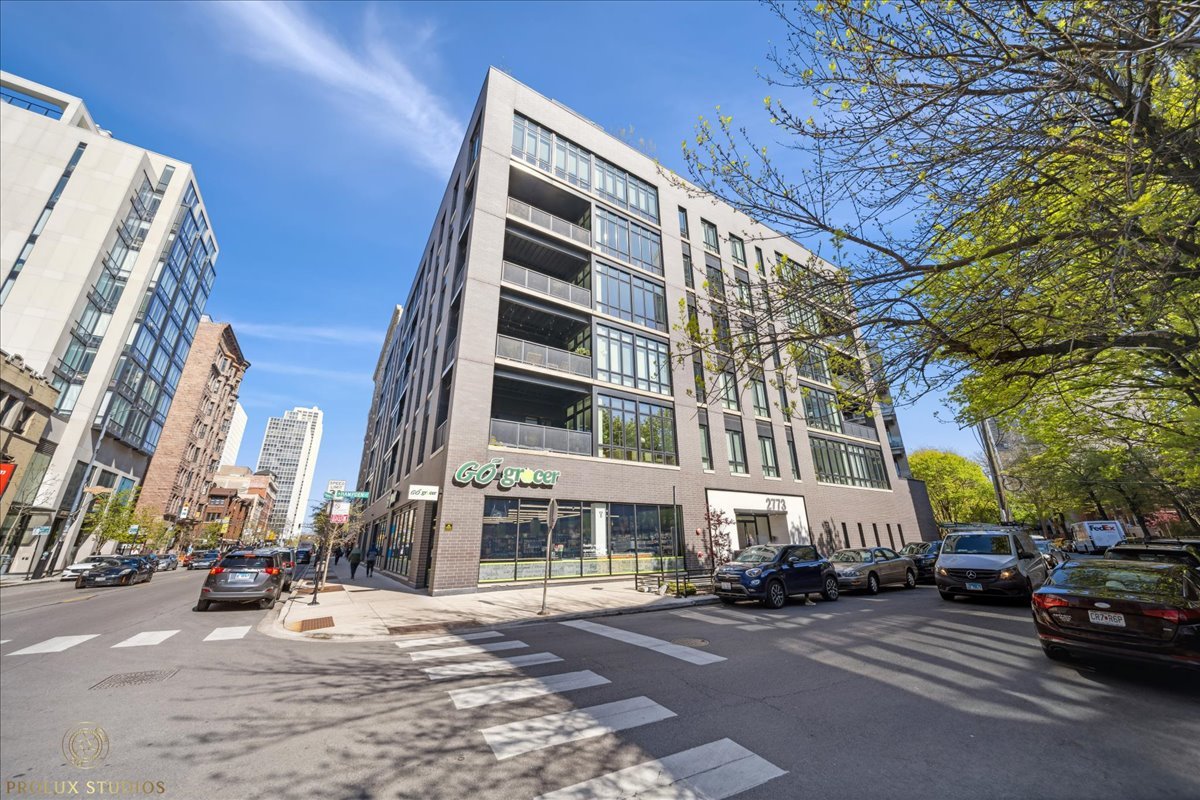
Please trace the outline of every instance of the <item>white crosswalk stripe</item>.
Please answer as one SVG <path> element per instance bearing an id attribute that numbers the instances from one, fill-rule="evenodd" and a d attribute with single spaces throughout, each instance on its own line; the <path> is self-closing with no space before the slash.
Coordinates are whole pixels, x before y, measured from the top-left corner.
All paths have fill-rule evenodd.
<path id="1" fill-rule="evenodd" d="M 481 645 L 466 645 L 458 647 L 442 648 L 431 650 L 414 652 L 409 654 L 412 661 L 421 661 L 481 654 L 498 651 L 523 648 L 528 646 L 522 641 L 505 641 Z"/>
<path id="2" fill-rule="evenodd" d="M 509 702 L 596 686 L 610 684 L 609 680 L 589 670 L 565 673 L 538 678 L 531 678 L 448 691 L 451 699 L 458 709 L 465 709 L 505 702 Z"/>
<path id="3" fill-rule="evenodd" d="M 60 652 L 97 637 L 98 634 L 85 635 L 65 636 L 55 637 L 11 653 L 7 654 L 7 656 Z"/>
<path id="4" fill-rule="evenodd" d="M 556 745 L 592 738 L 673 717 L 675 713 L 644 696 L 640 696 L 611 703 L 484 728 L 481 733 L 499 761 Z"/>
<path id="5" fill-rule="evenodd" d="M 398 640 L 394 643 L 402 649 L 450 644 L 459 644 L 465 642 L 500 637 L 504 634 L 494 631 L 483 632 L 429 637 L 406 638 Z"/>
<path id="6" fill-rule="evenodd" d="M 219 627 L 213 630 L 203 641 L 213 641 L 234 640 L 243 638 L 250 630 L 251 626 L 232 626 L 230 627 Z"/>
<path id="7" fill-rule="evenodd" d="M 697 665 L 702 665 L 725 661 L 724 657 L 699 650 L 617 628 L 581 620 L 560 622 L 560 624 L 620 641 Z"/>
<path id="8" fill-rule="evenodd" d="M 0 640 L 0 645 L 8 643 L 13 640 L 7 639 L 4 639 Z"/>
<path id="9" fill-rule="evenodd" d="M 111 647 L 118 648 L 157 645 L 179 632 L 178 628 L 177 630 L 150 631 L 139 633 Z"/>
<path id="10" fill-rule="evenodd" d="M 557 662 L 562 662 L 562 658 L 552 653 L 541 652 L 485 661 L 454 663 L 421 668 L 431 680 L 443 680 L 452 678 L 487 674 L 514 670 L 522 667 Z"/>
<path id="11" fill-rule="evenodd" d="M 537 800 L 619 800 L 623 798 L 654 798 L 658 800 L 723 800 L 784 775 L 785 771 L 729 739 L 724 739 L 614 772 L 540 796 Z"/>

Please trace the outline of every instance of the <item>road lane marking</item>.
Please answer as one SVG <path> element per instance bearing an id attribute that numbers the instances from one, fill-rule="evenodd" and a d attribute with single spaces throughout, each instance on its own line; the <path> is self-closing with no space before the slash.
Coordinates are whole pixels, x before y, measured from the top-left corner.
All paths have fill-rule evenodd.
<path id="1" fill-rule="evenodd" d="M 159 644 L 179 632 L 178 628 L 177 630 L 150 631 L 139 633 L 132 637 L 117 644 L 113 645 L 113 648 L 134 647 L 141 646 L 150 646 Z"/>
<path id="2" fill-rule="evenodd" d="M 26 648 L 7 654 L 8 656 L 34 654 L 60 652 L 97 637 L 98 634 L 87 635 L 61 636 L 52 638 Z"/>
<path id="3" fill-rule="evenodd" d="M 583 620 L 564 621 L 560 624 L 620 641 L 697 665 L 710 664 L 726 660 L 724 657 L 668 642 L 663 640 Z"/>
<path id="4" fill-rule="evenodd" d="M 542 795 L 536 800 L 593 800 L 597 798 L 616 800 L 646 796 L 663 799 L 692 800 L 722 800 L 784 775 L 785 771 L 729 739 L 724 739 L 614 772 Z"/>
<path id="5" fill-rule="evenodd" d="M 458 647 L 444 648 L 415 652 L 409 654 L 412 661 L 421 661 L 441 658 L 456 657 L 470 655 L 478 655 L 498 651 L 524 648 L 528 646 L 522 641 L 505 641 L 481 645 L 466 645 Z"/>
<path id="6" fill-rule="evenodd" d="M 241 639 L 250 631 L 251 626 L 242 626 L 220 627 L 213 630 L 203 641 L 217 641 Z"/>
<path id="7" fill-rule="evenodd" d="M 557 745 L 592 738 L 674 717 L 675 713 L 643 696 L 611 703 L 489 727 L 480 731 L 498 761 Z"/>
<path id="8" fill-rule="evenodd" d="M 704 614 L 696 611 L 680 610 L 671 613 L 675 616 L 682 617 L 717 625 L 739 625 L 743 623 L 737 620 L 721 618 L 711 614 Z"/>
<path id="9" fill-rule="evenodd" d="M 447 644 L 459 644 L 463 642 L 504 636 L 500 632 L 488 631 L 489 632 L 470 633 L 459 635 L 450 635 L 431 637 L 410 638 L 398 640 L 394 643 L 400 648 L 404 649 L 412 647 L 433 646 Z"/>
<path id="10" fill-rule="evenodd" d="M 7 639 L 2 639 L 4 640 L 0 640 L 0 645 L 7 643 L 8 643 L 13 640 Z"/>
<path id="11" fill-rule="evenodd" d="M 496 672 L 511 671 L 521 667 L 548 663 L 561 662 L 562 658 L 552 653 L 542 652 L 486 661 L 455 663 L 421 668 L 428 676 L 430 680 L 443 680 L 451 678 L 487 674 Z"/>
<path id="12" fill-rule="evenodd" d="M 447 691 L 457 710 L 465 709 L 505 702 L 509 702 L 596 686 L 610 684 L 609 680 L 589 670 L 585 670 L 540 677 Z"/>

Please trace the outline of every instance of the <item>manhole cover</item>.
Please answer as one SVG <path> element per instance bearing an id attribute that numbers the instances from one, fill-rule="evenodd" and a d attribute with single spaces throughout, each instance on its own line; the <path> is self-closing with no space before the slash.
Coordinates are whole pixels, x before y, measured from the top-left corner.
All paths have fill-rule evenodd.
<path id="1" fill-rule="evenodd" d="M 330 616 L 307 619 L 300 622 L 298 630 L 301 632 L 326 628 L 334 626 L 334 619 Z"/>
<path id="2" fill-rule="evenodd" d="M 705 647 L 709 645 L 709 641 L 702 638 L 685 638 L 687 637 L 670 640 L 674 644 L 690 647 Z"/>
<path id="3" fill-rule="evenodd" d="M 178 669 L 172 670 L 149 671 L 115 674 L 94 685 L 90 689 L 107 689 L 146 684 L 166 681 L 178 672 Z"/>

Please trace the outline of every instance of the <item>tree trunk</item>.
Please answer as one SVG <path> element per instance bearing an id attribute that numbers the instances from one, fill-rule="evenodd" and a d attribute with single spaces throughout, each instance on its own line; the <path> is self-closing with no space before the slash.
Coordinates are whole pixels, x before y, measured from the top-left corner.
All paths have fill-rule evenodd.
<path id="1" fill-rule="evenodd" d="M 1109 517 L 1108 513 L 1092 489 L 1090 487 L 1086 490 L 1089 497 L 1092 501 L 1101 519 L 1108 519 Z"/>
<path id="2" fill-rule="evenodd" d="M 1117 484 L 1117 490 L 1128 504 L 1131 512 L 1138 524 L 1142 529 L 1143 535 L 1143 539 L 1148 541 L 1150 536 L 1150 528 L 1146 521 L 1138 503 L 1127 493 L 1122 485 Z"/>

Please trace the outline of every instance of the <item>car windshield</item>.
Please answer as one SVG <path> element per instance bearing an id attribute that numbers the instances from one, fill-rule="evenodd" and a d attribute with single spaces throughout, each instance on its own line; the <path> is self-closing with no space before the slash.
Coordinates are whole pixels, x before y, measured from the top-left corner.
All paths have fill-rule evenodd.
<path id="1" fill-rule="evenodd" d="M 270 556 L 240 555 L 226 558 L 219 565 L 225 569 L 261 569 L 274 566 L 274 559 Z"/>
<path id="2" fill-rule="evenodd" d="M 946 554 L 969 554 L 1012 555 L 1012 550 L 1008 535 L 982 534 L 959 534 L 948 538 L 945 542 L 942 552 Z"/>
<path id="3" fill-rule="evenodd" d="M 931 543 L 925 542 L 915 542 L 904 546 L 900 551 L 901 554 L 906 555 L 916 555 L 923 554 L 930 549 Z"/>
<path id="4" fill-rule="evenodd" d="M 1035 545 L 1040 552 L 1044 553 L 1048 553 L 1052 550 L 1052 545 L 1049 541 L 1045 540 L 1034 540 Z"/>
<path id="5" fill-rule="evenodd" d="M 124 558 L 119 560 L 119 564 L 132 567 L 136 567 L 140 565 L 141 562 L 140 559 L 134 558 Z"/>
<path id="6" fill-rule="evenodd" d="M 850 563 L 869 563 L 872 559 L 870 551 L 866 550 L 841 550 L 834 553 L 830 559 L 833 562 Z"/>
<path id="7" fill-rule="evenodd" d="M 780 548 L 768 546 L 753 546 L 738 553 L 733 560 L 738 563 L 750 563 L 755 564 L 773 561 L 778 555 Z"/>
<path id="8" fill-rule="evenodd" d="M 1184 595 L 1185 588 L 1184 571 L 1178 568 L 1164 567 L 1160 569 L 1122 568 L 1120 562 L 1109 562 L 1100 561 L 1081 566 L 1058 570 L 1052 573 L 1049 580 L 1050 584 L 1059 588 L 1146 595 L 1168 598 L 1178 598 Z"/>

